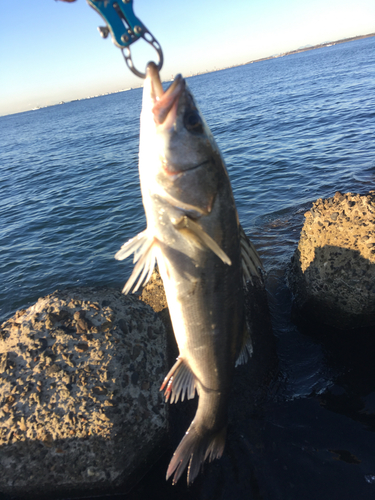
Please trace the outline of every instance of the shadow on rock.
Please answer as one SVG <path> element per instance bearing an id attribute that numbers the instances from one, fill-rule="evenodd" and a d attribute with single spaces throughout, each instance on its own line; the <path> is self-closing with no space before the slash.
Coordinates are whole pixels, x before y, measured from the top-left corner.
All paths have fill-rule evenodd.
<path id="1" fill-rule="evenodd" d="M 307 316 L 314 321 L 330 325 L 340 329 L 356 328 L 375 325 L 375 190 L 363 195 L 348 193 L 344 195 L 337 191 L 332 198 L 316 200 L 311 209 L 304 214 L 305 220 L 301 233 L 299 243 L 287 272 L 288 283 L 294 295 L 296 307 L 300 310 L 302 316 Z"/>
<path id="2" fill-rule="evenodd" d="M 342 330 L 375 325 L 375 264 L 368 259 L 363 257 L 359 251 L 331 245 L 326 245 L 322 247 L 315 247 L 313 260 L 307 265 L 304 261 L 300 249 L 297 249 L 292 259 L 291 265 L 287 273 L 288 284 L 294 296 L 295 308 L 295 313 L 316 323 L 321 323 L 342 329 Z"/>

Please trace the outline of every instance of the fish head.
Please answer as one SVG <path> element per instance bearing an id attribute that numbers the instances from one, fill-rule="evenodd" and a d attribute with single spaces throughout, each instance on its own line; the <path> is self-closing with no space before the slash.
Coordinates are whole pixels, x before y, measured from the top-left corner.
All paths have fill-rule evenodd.
<path id="1" fill-rule="evenodd" d="M 169 87 L 164 92 L 156 65 L 149 62 L 144 86 L 141 119 L 140 150 L 140 161 L 139 165 L 142 189 L 147 185 L 149 194 L 156 193 L 170 203 L 187 212 L 203 215 L 210 213 L 215 199 L 220 173 L 224 165 L 219 149 L 205 120 L 186 82 L 181 75 L 177 75 Z"/>

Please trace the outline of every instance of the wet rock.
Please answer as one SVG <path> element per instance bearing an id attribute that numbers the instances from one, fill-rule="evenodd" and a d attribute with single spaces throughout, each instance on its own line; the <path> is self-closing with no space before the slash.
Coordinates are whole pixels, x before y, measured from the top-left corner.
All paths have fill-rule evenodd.
<path id="1" fill-rule="evenodd" d="M 343 195 L 337 191 L 334 197 L 327 200 L 320 199 L 315 202 L 311 210 L 305 214 L 305 221 L 298 246 L 287 273 L 288 284 L 294 296 L 295 305 L 301 316 L 342 329 L 347 329 L 375 325 L 375 190 L 366 195 L 348 193 Z"/>
<path id="2" fill-rule="evenodd" d="M 165 333 L 149 338 L 148 327 L 164 332 L 163 324 L 151 308 L 134 297 L 128 297 L 115 290 L 107 288 L 78 288 L 73 290 L 59 291 L 41 299 L 32 307 L 18 312 L 1 326 L 0 351 L 0 493 L 31 498 L 74 496 L 114 492 L 127 486 L 140 474 L 148 460 L 153 461 L 160 453 L 160 444 L 165 438 L 167 427 L 167 409 L 162 400 L 159 388 L 168 369 L 165 362 Z M 78 334 L 72 325 L 84 320 L 92 326 L 90 334 Z"/>

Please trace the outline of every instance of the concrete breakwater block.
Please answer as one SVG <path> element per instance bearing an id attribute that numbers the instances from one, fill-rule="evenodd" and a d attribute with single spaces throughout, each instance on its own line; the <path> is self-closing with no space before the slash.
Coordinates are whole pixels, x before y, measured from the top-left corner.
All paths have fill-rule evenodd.
<path id="1" fill-rule="evenodd" d="M 294 296 L 295 304 L 302 316 L 342 329 L 348 329 L 375 325 L 375 190 L 365 195 L 336 192 L 333 198 L 317 200 L 305 215 L 305 222 L 301 233 L 300 240 L 287 273 L 287 282 Z"/>
<path id="2" fill-rule="evenodd" d="M 119 291 L 108 288 L 78 288 L 49 294 L 27 310 L 19 311 L 2 325 L 0 331 L 0 492 L 14 496 L 37 498 L 60 496 L 85 496 L 91 491 L 108 493 L 123 485 L 156 453 L 167 432 L 167 408 L 163 401 L 159 388 L 167 371 L 165 330 L 161 321 L 150 307 L 134 297 L 122 295 Z"/>

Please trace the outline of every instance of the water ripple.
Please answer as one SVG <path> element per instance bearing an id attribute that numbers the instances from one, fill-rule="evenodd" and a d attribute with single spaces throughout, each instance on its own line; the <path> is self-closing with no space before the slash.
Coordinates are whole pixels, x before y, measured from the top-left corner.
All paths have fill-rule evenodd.
<path id="1" fill-rule="evenodd" d="M 374 139 L 375 135 L 374 38 L 358 41 L 189 78 L 188 82 L 225 157 L 242 223 L 252 235 L 270 269 L 283 269 L 296 243 L 304 209 L 316 198 L 334 195 L 334 191 L 364 191 L 374 188 L 375 172 Z M 122 243 L 144 228 L 145 221 L 139 187 L 138 170 L 139 115 L 141 104 L 141 88 L 126 92 L 62 105 L 0 118 L 0 158 L 1 262 L 0 317 L 5 318 L 19 307 L 28 305 L 39 297 L 56 289 L 76 284 L 102 284 L 122 287 L 132 266 L 131 262 L 118 262 L 112 257 Z M 285 223 L 298 212 L 298 224 Z"/>

